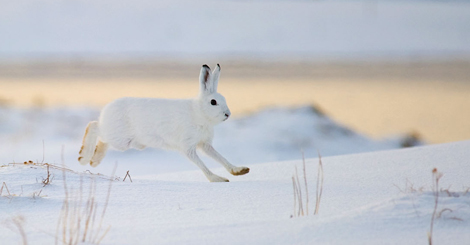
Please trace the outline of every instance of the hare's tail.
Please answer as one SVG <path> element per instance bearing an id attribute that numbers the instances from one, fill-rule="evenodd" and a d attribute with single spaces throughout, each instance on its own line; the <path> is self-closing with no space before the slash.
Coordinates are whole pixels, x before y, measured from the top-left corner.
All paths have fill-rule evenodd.
<path id="1" fill-rule="evenodd" d="M 90 164 L 92 158 L 96 147 L 97 140 L 99 133 L 99 125 L 97 121 L 93 121 L 88 124 L 88 125 L 85 132 L 81 149 L 80 149 L 78 161 L 81 163 L 79 164 L 85 165 Z"/>

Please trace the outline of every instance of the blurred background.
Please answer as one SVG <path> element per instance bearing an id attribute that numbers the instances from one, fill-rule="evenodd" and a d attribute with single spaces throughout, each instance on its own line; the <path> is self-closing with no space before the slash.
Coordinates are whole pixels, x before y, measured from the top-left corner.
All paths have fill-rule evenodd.
<path id="1" fill-rule="evenodd" d="M 73 135 L 74 141 L 79 141 L 87 121 L 96 119 L 100 108 L 115 98 L 126 96 L 180 98 L 194 97 L 198 91 L 198 76 L 201 65 L 206 63 L 212 67 L 220 62 L 222 69 L 220 92 L 226 97 L 235 119 L 254 114 L 265 108 L 312 106 L 349 129 L 376 140 L 405 133 L 419 138 L 425 143 L 440 143 L 470 139 L 470 2 L 462 0 L 417 0 L 403 1 L 381 0 L 325 0 L 307 1 L 262 0 L 256 1 L 230 0 L 209 1 L 141 0 L 126 1 L 120 0 L 24 0 L 18 1 L 0 0 L 0 134 L 18 140 L 18 135 L 26 135 L 35 124 L 41 132 L 41 124 L 47 124 L 49 116 L 38 120 L 37 112 L 59 107 L 66 116 L 68 108 L 80 111 L 63 123 L 80 132 Z M 33 137 L 36 146 L 42 149 L 41 140 L 50 136 Z"/>

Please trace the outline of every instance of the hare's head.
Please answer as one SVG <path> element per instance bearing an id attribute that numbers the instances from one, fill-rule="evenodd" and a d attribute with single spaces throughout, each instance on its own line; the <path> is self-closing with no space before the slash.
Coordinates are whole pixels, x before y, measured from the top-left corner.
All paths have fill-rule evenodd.
<path id="1" fill-rule="evenodd" d="M 217 93 L 217 88 L 220 72 L 220 67 L 218 63 L 217 66 L 212 73 L 208 65 L 203 65 L 200 72 L 200 86 L 199 101 L 202 114 L 210 121 L 213 123 L 219 123 L 228 119 L 231 113 L 226 103 L 225 98 L 221 94 Z"/>

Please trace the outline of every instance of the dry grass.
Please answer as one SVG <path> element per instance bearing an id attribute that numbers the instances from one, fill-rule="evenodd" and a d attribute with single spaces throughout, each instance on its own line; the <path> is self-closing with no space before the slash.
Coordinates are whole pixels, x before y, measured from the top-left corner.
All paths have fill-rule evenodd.
<path id="1" fill-rule="evenodd" d="M 303 182 L 303 188 L 300 180 L 298 174 L 297 167 L 295 167 L 295 172 L 292 177 L 293 190 L 294 196 L 294 211 L 291 217 L 295 217 L 309 215 L 309 196 L 307 174 L 304 154 L 302 151 L 303 176 L 304 181 Z M 315 215 L 319 213 L 321 199 L 323 188 L 323 182 L 324 176 L 323 171 L 323 167 L 320 153 L 319 156 L 319 161 L 317 178 L 316 191 L 315 209 L 313 214 Z M 305 189 L 305 198 L 303 197 L 302 193 L 302 189 Z M 304 204 L 304 199 L 306 200 Z"/>
<path id="2" fill-rule="evenodd" d="M 11 193 L 10 193 L 8 188 L 5 182 L 3 182 L 2 187 L 0 189 L 0 196 L 2 196 L 4 188 L 5 188 L 5 189 L 8 194 L 7 198 L 8 197 L 11 197 L 12 196 Z"/>
<path id="3" fill-rule="evenodd" d="M 303 168 L 304 180 L 306 196 L 306 214 L 308 217 L 309 213 L 309 208 L 308 210 L 309 204 L 309 197 L 308 193 L 309 193 L 308 189 L 308 185 L 306 175 L 306 171 L 305 156 L 303 151 L 302 150 L 302 154 Z"/>
<path id="4" fill-rule="evenodd" d="M 318 214 L 320 206 L 321 199 L 322 195 L 323 187 L 324 176 L 323 171 L 323 166 L 320 153 L 318 152 L 319 157 L 319 161 L 317 178 L 316 199 L 314 215 Z"/>
<path id="5" fill-rule="evenodd" d="M 105 237 L 111 226 L 106 227 L 103 223 L 110 197 L 112 182 L 121 179 L 114 176 L 116 167 L 110 177 L 99 173 L 95 174 L 88 171 L 82 173 L 78 173 L 64 166 L 59 166 L 47 163 L 41 162 L 26 161 L 22 163 L 10 163 L 0 167 L 17 166 L 26 166 L 37 169 L 45 169 L 47 175 L 40 180 L 36 179 L 36 182 L 42 183 L 42 188 L 33 193 L 33 198 L 40 197 L 41 193 L 46 186 L 51 185 L 53 178 L 54 180 L 53 170 L 61 171 L 63 176 L 64 198 L 58 221 L 55 235 L 51 234 L 55 239 L 55 244 L 79 244 L 83 243 L 90 244 L 100 244 Z M 27 244 L 26 234 L 23 228 L 25 222 L 23 217 L 19 216 L 6 220 L 7 226 L 14 231 L 18 231 L 23 239 L 23 244 Z M 109 181 L 106 199 L 100 202 L 97 197 L 97 187 L 98 179 L 104 179 Z M 80 174 L 80 183 L 78 188 L 70 187 L 67 181 L 67 174 Z M 3 182 L 0 188 L 0 196 L 12 199 L 16 195 L 10 192 L 6 182 Z M 84 186 L 89 186 L 88 191 L 84 190 Z M 23 189 L 21 195 L 23 194 Z"/>
<path id="6" fill-rule="evenodd" d="M 132 179 L 129 173 L 129 171 L 127 171 L 126 175 L 124 177 L 123 182 L 126 180 L 127 176 L 128 176 L 131 183 L 132 183 Z"/>
<path id="7" fill-rule="evenodd" d="M 440 206 L 439 199 L 441 197 L 452 197 L 457 198 L 461 196 L 466 196 L 469 192 L 470 188 L 464 186 L 462 192 L 456 192 L 450 190 L 451 186 L 444 188 L 439 187 L 440 180 L 443 176 L 443 173 L 439 172 L 435 167 L 432 171 L 432 184 L 430 192 L 432 193 L 433 199 L 433 206 L 430 224 L 430 228 L 427 234 L 428 238 L 428 243 L 432 245 L 433 241 L 432 240 L 434 229 L 434 225 L 437 219 L 445 219 L 463 222 L 465 220 L 456 216 L 451 216 L 456 210 L 446 207 L 437 208 Z M 418 188 L 416 188 L 412 182 L 407 179 L 406 178 L 405 187 L 401 189 L 398 185 L 394 185 L 401 193 L 410 195 L 411 201 L 417 217 L 420 217 L 417 206 L 415 204 L 415 196 L 424 194 L 428 192 L 428 189 L 423 186 Z"/>
<path id="8" fill-rule="evenodd" d="M 421 193 L 425 191 L 425 190 L 424 186 L 417 188 L 416 189 L 414 185 L 407 177 L 405 181 L 405 186 L 404 188 L 400 188 L 398 185 L 394 184 L 393 185 L 402 193 L 406 193 L 404 194 L 411 193 Z"/>
<path id="9" fill-rule="evenodd" d="M 102 228 L 105 214 L 108 206 L 112 183 L 114 179 L 113 177 L 109 178 L 109 184 L 106 199 L 103 205 L 98 203 L 96 196 L 96 181 L 94 177 L 88 179 L 90 180 L 88 193 L 84 201 L 83 180 L 81 176 L 79 189 L 75 189 L 67 187 L 66 174 L 64 170 L 63 175 L 63 179 L 65 196 L 58 222 L 56 232 L 56 239 L 55 244 L 61 243 L 71 245 L 82 243 L 95 244 L 100 244 L 103 239 L 106 235 L 111 227 L 110 225 L 105 229 Z M 114 171 L 112 175 L 114 177 Z M 101 210 L 101 215 L 99 214 Z"/>
<path id="10" fill-rule="evenodd" d="M 26 233 L 24 229 L 25 219 L 23 216 L 15 216 L 5 221 L 6 226 L 13 231 L 19 233 L 22 239 L 22 244 L 24 245 L 28 245 Z"/>
<path id="11" fill-rule="evenodd" d="M 297 207 L 297 216 L 304 216 L 304 210 L 303 212 L 304 207 L 302 195 L 302 190 L 299 179 L 298 174 L 297 167 L 295 167 L 295 173 L 292 177 L 294 188 L 294 199 L 297 199 L 298 204 Z M 294 205 L 294 209 L 295 211 L 296 210 L 295 203 Z M 296 212 L 294 211 L 294 216 Z M 308 193 L 305 194 L 308 196 Z"/>
<path id="12" fill-rule="evenodd" d="M 47 163 L 35 163 L 31 161 L 26 161 L 22 163 L 10 163 L 6 165 L 2 165 L 2 167 L 14 166 L 25 165 L 30 165 L 35 166 L 42 167 L 46 166 L 47 172 L 47 177 L 42 179 L 42 184 L 43 184 L 42 188 L 35 191 L 31 194 L 32 198 L 34 199 L 38 197 L 40 197 L 44 187 L 52 182 L 53 178 L 53 176 L 49 170 L 49 166 L 54 166 Z M 23 188 L 21 185 L 21 192 L 19 195 L 11 193 L 7 186 L 6 182 L 3 182 L 1 187 L 0 188 L 0 196 L 6 197 L 10 199 L 12 199 L 15 197 L 19 197 L 23 196 Z M 3 195 L 4 191 L 9 195 Z"/>
<path id="13" fill-rule="evenodd" d="M 103 227 L 103 222 L 110 196 L 112 182 L 120 178 L 114 177 L 114 173 L 109 177 L 99 173 L 95 174 L 85 170 L 80 179 L 80 184 L 79 188 L 69 187 L 67 183 L 67 173 L 74 174 L 78 173 L 66 167 L 37 161 L 26 161 L 22 163 L 11 163 L 7 166 L 15 166 L 26 165 L 37 168 L 45 168 L 47 176 L 41 180 L 43 185 L 39 192 L 33 192 L 33 198 L 40 195 L 44 187 L 51 184 L 54 177 L 50 170 L 57 170 L 62 172 L 64 191 L 65 196 L 57 225 L 55 239 L 55 244 L 67 244 L 69 245 L 82 243 L 93 244 L 99 244 L 103 240 L 110 228 L 110 226 L 105 229 Z M 97 178 L 109 180 L 109 185 L 107 195 L 104 203 L 100 203 L 96 198 Z M 0 197 L 4 190 L 10 198 L 14 196 L 9 191 L 5 181 L 0 189 Z M 84 179 L 89 180 L 89 189 L 86 194 L 83 189 L 85 184 Z M 17 221 L 15 224 L 19 224 Z"/>
<path id="14" fill-rule="evenodd" d="M 432 187 L 434 195 L 434 206 L 433 213 L 431 219 L 430 230 L 428 233 L 428 241 L 429 245 L 432 245 L 432 241 L 434 222 L 436 218 L 436 217 L 439 198 L 439 180 L 444 175 L 440 172 L 435 168 L 432 171 L 433 186 Z"/>
<path id="15" fill-rule="evenodd" d="M 424 187 L 416 188 L 415 188 L 413 183 L 407 178 L 406 177 L 405 186 L 403 189 L 398 186 L 399 185 L 393 184 L 401 193 L 407 194 L 409 193 L 413 194 L 416 193 L 420 193 L 424 192 Z M 416 199 L 414 195 L 410 195 L 411 200 L 413 207 L 414 210 L 417 217 L 420 217 L 420 215 L 417 208 L 415 202 L 416 202 L 415 198 Z"/>
<path id="16" fill-rule="evenodd" d="M 6 165 L 2 165 L 1 167 L 18 166 L 28 166 L 36 168 L 41 168 L 46 169 L 46 177 L 42 177 L 41 183 L 43 187 L 35 191 L 31 195 L 33 199 L 38 197 L 42 197 L 41 195 L 45 187 L 51 184 L 54 179 L 54 175 L 53 175 L 51 170 L 58 170 L 64 173 L 81 174 L 75 171 L 68 168 L 59 166 L 54 164 L 44 163 L 44 160 L 41 162 L 38 161 L 34 162 L 30 160 L 22 163 L 18 163 L 14 162 Z M 0 188 L 0 197 L 5 197 L 11 199 L 15 197 L 23 195 L 23 191 L 18 195 L 10 192 L 6 182 L 3 182 Z M 99 178 L 107 180 L 120 180 L 120 178 L 115 176 L 111 177 L 98 173 L 93 173 L 87 170 L 83 173 L 94 178 Z M 39 182 L 38 178 L 36 181 Z"/>
<path id="17" fill-rule="evenodd" d="M 57 170 L 68 173 L 77 174 L 83 174 L 78 172 L 77 172 L 64 166 L 60 166 L 56 164 L 50 163 L 44 163 L 34 162 L 30 160 L 22 163 L 17 163 L 15 162 L 11 163 L 6 164 L 8 165 L 3 165 L 0 167 L 28 165 L 26 166 L 45 168 L 47 176 L 42 181 L 44 185 L 45 183 L 43 182 L 50 184 L 54 178 L 54 177 L 50 172 L 50 170 Z M 95 177 L 96 177 L 107 180 L 120 180 L 120 177 L 116 176 L 109 176 L 99 173 L 92 173 L 91 171 L 87 170 L 82 173 Z"/>
<path id="18" fill-rule="evenodd" d="M 56 165 L 57 164 L 42 163 L 44 162 L 38 163 L 40 162 L 34 162 L 30 160 L 22 163 L 12 162 L 14 163 L 8 163 L 7 167 L 8 166 L 18 166 L 25 165 L 33 167 L 38 167 L 47 169 L 46 170 L 48 175 L 50 174 L 50 169 L 65 171 L 71 173 L 76 173 L 75 171 L 65 167 Z M 51 177 L 52 177 L 52 175 L 48 176 Z M 52 179 L 49 180 L 52 181 Z"/>
<path id="19" fill-rule="evenodd" d="M 4 197 L 11 200 L 9 200 L 10 202 L 14 199 L 13 198 L 18 196 L 17 194 L 10 192 L 10 191 L 6 183 L 7 182 L 3 182 L 1 187 L 0 188 L 0 197 Z M 6 195 L 2 194 L 4 193 L 5 190 Z M 19 194 L 19 196 L 23 195 L 21 194 L 23 193 Z"/>
<path id="20" fill-rule="evenodd" d="M 49 169 L 50 165 L 46 163 L 45 165 L 47 165 L 47 177 L 42 179 L 43 187 L 44 187 L 52 182 L 53 177 L 51 175 Z"/>

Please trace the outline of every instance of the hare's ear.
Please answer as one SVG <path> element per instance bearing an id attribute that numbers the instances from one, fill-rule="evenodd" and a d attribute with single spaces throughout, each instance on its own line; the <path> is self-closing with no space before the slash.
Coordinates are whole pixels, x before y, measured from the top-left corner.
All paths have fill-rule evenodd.
<path id="1" fill-rule="evenodd" d="M 207 92 L 211 93 L 212 91 L 211 71 L 210 67 L 205 64 L 204 64 L 201 69 L 200 74 L 199 81 L 200 79 L 200 94 L 209 93 Z"/>
<path id="2" fill-rule="evenodd" d="M 217 66 L 212 73 L 211 77 L 213 89 L 215 93 L 217 90 L 218 83 L 221 69 L 219 64 L 217 64 Z"/>
<path id="3" fill-rule="evenodd" d="M 219 79 L 221 69 L 219 64 L 217 64 L 217 66 L 213 72 L 212 73 L 210 67 L 205 64 L 205 65 L 202 66 L 200 73 L 200 94 L 209 93 L 213 93 L 217 92 L 218 81 Z"/>

